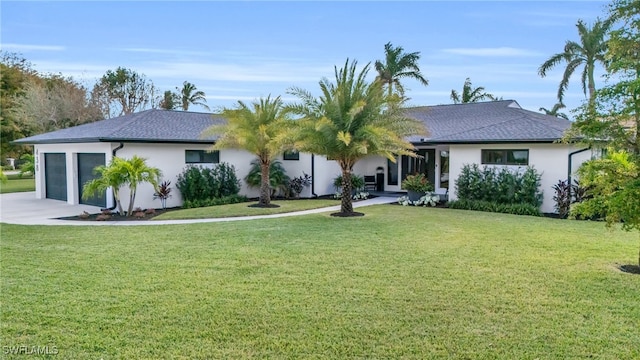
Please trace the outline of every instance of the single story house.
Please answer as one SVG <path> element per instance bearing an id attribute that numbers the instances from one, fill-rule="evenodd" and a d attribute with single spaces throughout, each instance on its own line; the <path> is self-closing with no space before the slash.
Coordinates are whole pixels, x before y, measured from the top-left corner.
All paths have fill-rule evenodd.
<path id="1" fill-rule="evenodd" d="M 417 107 L 407 109 L 407 115 L 423 122 L 430 131 L 430 137 L 413 137 L 409 139 L 422 157 L 416 158 L 400 156 L 395 163 L 379 156 L 370 156 L 358 162 L 354 168 L 354 173 L 376 179 L 375 189 L 382 191 L 402 191 L 401 182 L 409 173 L 424 172 L 440 194 L 447 194 L 449 199 L 456 199 L 455 181 L 465 163 L 516 168 L 533 165 L 542 175 L 541 187 L 544 197 L 541 211 L 554 212 L 553 187 L 559 180 L 565 180 L 584 161 L 592 157 L 589 149 L 558 142 L 571 123 L 566 120 L 523 109 L 513 99 L 488 102 Z M 174 189 L 172 198 L 166 203 L 169 207 L 181 205 L 182 199 L 175 186 L 178 175 L 189 165 L 215 166 L 218 162 L 226 162 L 235 166 L 238 178 L 242 180 L 248 172 L 254 155 L 241 150 L 225 150 L 211 153 L 206 151 L 216 140 L 201 137 L 201 132 L 212 124 L 225 122 L 220 116 L 206 113 L 161 110 L 153 109 L 21 139 L 14 143 L 33 144 L 36 163 L 36 197 L 51 198 L 74 204 L 82 203 L 105 207 L 113 206 L 112 195 L 109 191 L 101 196 L 86 200 L 81 199 L 82 185 L 95 176 L 92 171 L 95 166 L 107 164 L 115 156 L 129 158 L 135 155 L 146 158 L 149 165 L 163 170 L 163 180 L 170 180 Z M 289 153 L 278 156 L 289 176 L 296 177 L 306 173 L 313 176 L 313 184 L 302 192 L 301 197 L 323 196 L 335 193 L 332 180 L 341 173 L 336 162 L 314 154 Z M 159 202 L 153 200 L 153 188 L 142 184 L 138 190 L 136 205 L 145 208 L 159 206 Z M 250 197 L 258 197 L 258 189 L 249 188 L 243 181 L 241 193 Z M 124 200 L 128 195 L 125 190 L 121 195 Z"/>

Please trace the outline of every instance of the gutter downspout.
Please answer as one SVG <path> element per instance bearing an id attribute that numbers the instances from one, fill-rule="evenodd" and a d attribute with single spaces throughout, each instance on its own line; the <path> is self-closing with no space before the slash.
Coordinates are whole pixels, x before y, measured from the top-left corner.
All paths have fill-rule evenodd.
<path id="1" fill-rule="evenodd" d="M 121 150 L 124 146 L 123 142 L 120 142 L 118 146 L 112 150 L 112 156 L 115 157 L 117 152 L 117 151 Z M 112 193 L 113 199 L 113 204 L 111 207 L 103 209 L 100 210 L 102 211 L 108 210 L 110 211 L 114 210 L 117 206 L 116 200 L 114 195 Z"/>
<path id="2" fill-rule="evenodd" d="M 572 159 L 573 155 L 584 152 L 588 150 L 591 150 L 591 147 L 589 147 L 569 153 L 568 158 L 568 187 L 569 199 L 571 199 L 572 195 L 571 191 L 572 187 L 572 176 L 571 178 L 572 170 Z"/>
<path id="3" fill-rule="evenodd" d="M 313 154 L 311 154 L 311 178 L 312 176 L 311 183 L 311 194 L 313 198 L 317 198 L 318 196 L 315 192 L 315 155 Z"/>

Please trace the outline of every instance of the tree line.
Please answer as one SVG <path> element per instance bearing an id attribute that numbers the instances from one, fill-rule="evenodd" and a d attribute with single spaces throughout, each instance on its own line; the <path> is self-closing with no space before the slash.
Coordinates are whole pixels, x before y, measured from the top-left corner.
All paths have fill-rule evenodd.
<path id="1" fill-rule="evenodd" d="M 205 92 L 198 90 L 193 83 L 186 81 L 174 91 L 166 91 L 161 95 L 151 80 L 144 75 L 133 70 L 120 67 L 114 70 L 108 70 L 90 89 L 75 79 L 59 74 L 43 74 L 36 71 L 31 63 L 18 54 L 14 53 L 2 52 L 0 56 L 0 135 L 2 139 L 0 151 L 3 155 L 3 159 L 9 157 L 19 158 L 21 154 L 28 152 L 28 147 L 9 144 L 13 140 L 135 112 L 150 108 L 158 108 L 187 111 L 191 105 L 199 105 L 208 110 Z"/>

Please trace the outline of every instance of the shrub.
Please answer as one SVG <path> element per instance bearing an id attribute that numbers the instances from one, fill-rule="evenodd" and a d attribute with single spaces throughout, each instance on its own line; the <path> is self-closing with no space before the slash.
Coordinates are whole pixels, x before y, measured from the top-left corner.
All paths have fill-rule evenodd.
<path id="1" fill-rule="evenodd" d="M 275 160 L 270 163 L 269 181 L 272 192 L 271 196 L 274 196 L 278 190 L 285 192 L 289 183 L 290 179 L 286 174 L 286 171 L 280 161 Z M 249 187 L 260 188 L 262 178 L 260 164 L 258 159 L 254 159 L 251 163 L 250 171 L 244 179 Z"/>
<path id="2" fill-rule="evenodd" d="M 479 200 L 468 200 L 462 199 L 448 202 L 448 207 L 454 209 L 472 210 L 476 211 L 495 212 L 519 215 L 541 216 L 542 215 L 538 207 L 528 204 L 523 203 L 509 204 L 502 204 L 495 202 Z"/>
<path id="3" fill-rule="evenodd" d="M 312 177 L 304 172 L 303 175 L 295 178 L 291 179 L 288 184 L 288 197 L 292 197 L 297 198 L 304 188 L 312 184 Z"/>
<path id="4" fill-rule="evenodd" d="M 197 199 L 184 201 L 183 206 L 185 208 L 195 208 L 202 207 L 215 206 L 239 203 L 249 201 L 246 197 L 242 195 L 230 195 L 225 197 L 202 199 Z"/>
<path id="5" fill-rule="evenodd" d="M 527 167 L 525 171 L 521 172 L 517 171 L 511 171 L 507 168 L 485 167 L 481 168 L 476 164 L 463 166 L 461 173 L 455 183 L 457 194 L 459 199 L 464 200 L 483 201 L 500 204 L 528 204 L 537 208 L 542 204 L 542 192 L 539 190 L 541 177 L 533 167 Z"/>
<path id="6" fill-rule="evenodd" d="M 163 181 L 156 189 L 156 190 L 153 196 L 154 200 L 156 199 L 160 199 L 161 203 L 163 209 L 166 209 L 166 201 L 170 196 L 171 198 L 171 190 L 170 186 L 171 182 L 169 181 Z"/>
<path id="7" fill-rule="evenodd" d="M 178 177 L 176 186 L 180 191 L 183 197 L 184 203 L 191 203 L 237 195 L 240 190 L 240 183 L 235 174 L 235 168 L 231 165 L 225 163 L 221 163 L 213 168 L 205 168 L 201 166 L 188 166 Z"/>
<path id="8" fill-rule="evenodd" d="M 570 192 L 570 187 L 567 181 L 563 180 L 559 180 L 557 184 L 553 186 L 555 193 L 553 199 L 555 202 L 555 208 L 560 218 L 566 218 L 569 213 L 571 203 Z"/>
<path id="9" fill-rule="evenodd" d="M 364 178 L 361 176 L 356 174 L 352 174 L 351 177 L 351 184 L 352 190 L 356 192 L 364 188 Z M 340 175 L 333 179 L 333 184 L 336 189 L 336 190 L 340 191 L 342 188 L 342 175 Z"/>
<path id="10" fill-rule="evenodd" d="M 416 174 L 414 175 L 409 175 L 402 181 L 401 188 L 409 191 L 413 191 L 422 194 L 433 191 L 434 187 L 429 181 L 424 174 Z"/>

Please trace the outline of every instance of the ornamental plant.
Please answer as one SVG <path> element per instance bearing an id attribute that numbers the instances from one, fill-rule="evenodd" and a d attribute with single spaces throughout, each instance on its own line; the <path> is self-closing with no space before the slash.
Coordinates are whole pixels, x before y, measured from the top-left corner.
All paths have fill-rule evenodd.
<path id="1" fill-rule="evenodd" d="M 415 192 L 423 194 L 429 192 L 433 191 L 434 187 L 429 181 L 424 174 L 416 174 L 414 175 L 408 175 L 405 180 L 402 181 L 401 188 L 406 190 Z"/>

